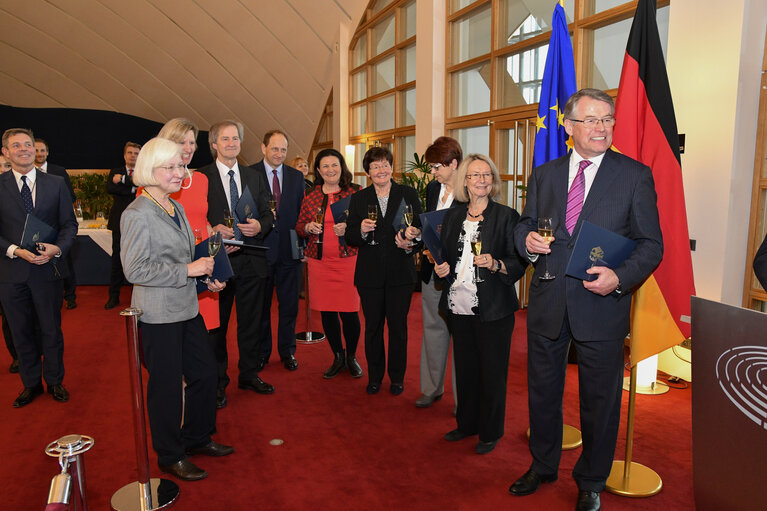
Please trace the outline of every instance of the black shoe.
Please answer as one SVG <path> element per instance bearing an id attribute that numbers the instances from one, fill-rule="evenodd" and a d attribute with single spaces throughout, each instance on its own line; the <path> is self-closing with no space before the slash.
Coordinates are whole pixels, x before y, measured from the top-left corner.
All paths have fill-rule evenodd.
<path id="1" fill-rule="evenodd" d="M 77 306 L 75 299 L 67 299 L 66 302 L 66 309 L 70 310 L 76 308 Z"/>
<path id="2" fill-rule="evenodd" d="M 219 457 L 229 455 L 234 452 L 234 448 L 231 446 L 221 444 L 211 440 L 207 445 L 186 450 L 186 456 L 201 455 L 215 457 Z"/>
<path id="3" fill-rule="evenodd" d="M 262 358 L 260 358 L 256 364 L 256 370 L 257 372 L 261 372 L 265 367 L 268 363 L 268 359 Z"/>
<path id="4" fill-rule="evenodd" d="M 380 384 L 370 383 L 369 383 L 366 388 L 366 393 L 372 395 L 378 393 L 380 389 Z"/>
<path id="5" fill-rule="evenodd" d="M 404 390 L 404 385 L 401 383 L 392 383 L 390 386 L 390 391 L 392 395 L 401 395 Z"/>
<path id="6" fill-rule="evenodd" d="M 576 511 L 598 511 L 601 509 L 600 494 L 599 492 L 581 490 L 580 489 L 576 507 Z"/>
<path id="7" fill-rule="evenodd" d="M 203 479 L 207 477 L 208 473 L 195 465 L 190 461 L 185 458 L 171 465 L 159 465 L 162 472 L 170 474 L 184 481 L 194 481 Z"/>
<path id="8" fill-rule="evenodd" d="M 469 436 L 474 436 L 463 432 L 458 429 L 454 429 L 444 435 L 445 440 L 452 442 L 458 441 Z"/>
<path id="9" fill-rule="evenodd" d="M 19 364 L 18 359 L 13 359 L 12 363 L 10 364 L 9 371 L 11 373 L 19 373 Z"/>
<path id="10" fill-rule="evenodd" d="M 281 359 L 284 367 L 288 370 L 293 371 L 297 370 L 298 366 L 298 362 L 297 361 L 293 355 L 288 356 Z"/>
<path id="11" fill-rule="evenodd" d="M 349 369 L 351 376 L 355 378 L 359 378 L 363 376 L 363 371 L 360 366 L 355 356 L 347 356 L 346 363 Z"/>
<path id="12" fill-rule="evenodd" d="M 557 475 L 543 475 L 536 473 L 534 470 L 530 469 L 511 485 L 508 492 L 517 496 L 525 496 L 536 492 L 541 483 L 549 483 L 557 480 Z"/>
<path id="13" fill-rule="evenodd" d="M 248 390 L 252 390 L 258 393 L 263 394 L 273 394 L 275 389 L 272 385 L 267 383 L 263 381 L 260 377 L 256 376 L 250 380 L 238 380 L 238 387 L 242 389 Z"/>
<path id="14" fill-rule="evenodd" d="M 217 390 L 216 403 L 216 408 L 219 409 L 224 408 L 227 404 L 227 400 L 224 388 L 218 388 Z"/>
<path id="15" fill-rule="evenodd" d="M 119 298 L 111 297 L 109 299 L 103 307 L 107 310 L 114 308 L 118 305 L 119 305 Z"/>
<path id="16" fill-rule="evenodd" d="M 491 442 L 487 442 L 479 441 L 477 445 L 475 450 L 477 454 L 486 454 L 492 451 L 495 447 L 498 441 L 496 440 Z"/>
<path id="17" fill-rule="evenodd" d="M 425 408 L 430 407 L 433 403 L 438 401 L 442 399 L 442 394 L 436 395 L 427 395 L 423 394 L 415 401 L 415 406 L 419 408 Z"/>
<path id="18" fill-rule="evenodd" d="M 346 367 L 346 363 L 344 354 L 343 350 L 340 352 L 334 354 L 334 360 L 332 364 L 323 374 L 323 378 L 330 379 L 336 376 Z"/>
<path id="19" fill-rule="evenodd" d="M 43 393 L 43 388 L 42 383 L 34 387 L 25 387 L 23 391 L 19 395 L 13 403 L 13 407 L 18 408 L 25 406 L 32 402 L 35 398 Z"/>
<path id="20" fill-rule="evenodd" d="M 60 384 L 56 384 L 58 385 L 48 386 L 48 393 L 52 395 L 54 400 L 61 402 L 67 402 L 69 399 L 69 394 L 67 390 Z"/>

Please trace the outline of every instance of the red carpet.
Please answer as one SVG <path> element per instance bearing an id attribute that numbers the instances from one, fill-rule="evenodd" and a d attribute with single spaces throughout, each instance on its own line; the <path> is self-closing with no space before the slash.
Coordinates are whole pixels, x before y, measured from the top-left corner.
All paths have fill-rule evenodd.
<path id="1" fill-rule="evenodd" d="M 441 436 L 455 427 L 452 395 L 447 387 L 444 399 L 430 409 L 416 409 L 413 403 L 419 395 L 418 370 L 421 335 L 420 294 L 415 295 L 411 307 L 409 361 L 404 394 L 394 397 L 388 391 L 388 380 L 379 395 L 365 395 L 366 378 L 353 380 L 347 372 L 329 381 L 321 377 L 332 358 L 327 342 L 299 346 L 296 356 L 301 367 L 295 373 L 284 370 L 276 356 L 260 376 L 277 387 L 275 395 L 263 396 L 229 386 L 229 405 L 218 413 L 218 441 L 235 445 L 236 454 L 222 459 L 194 458 L 210 475 L 206 480 L 192 483 L 179 482 L 181 493 L 174 510 L 372 509 L 465 510 L 498 508 L 572 510 L 577 492 L 570 474 L 580 450 L 563 453 L 558 482 L 545 485 L 534 495 L 520 498 L 507 494 L 508 485 L 529 467 L 530 458 L 524 434 L 527 424 L 525 313 L 519 312 L 513 338 L 509 377 L 506 434 L 493 452 L 483 457 L 474 453 L 476 438 L 448 444 Z M 108 295 L 105 287 L 79 287 L 77 310 L 63 310 L 66 374 L 64 382 L 72 397 L 67 404 L 56 403 L 46 393 L 22 410 L 10 407 L 21 389 L 20 377 L 6 372 L 10 359 L 3 347 L 0 357 L 0 409 L 4 409 L 0 432 L 5 440 L 0 475 L 5 487 L 2 509 L 37 510 L 44 509 L 50 481 L 59 470 L 57 462 L 43 453 L 45 445 L 65 434 L 78 433 L 95 437 L 95 447 L 85 455 L 90 509 L 107 510 L 113 492 L 137 478 L 130 407 L 125 324 L 117 312 L 102 309 Z M 633 460 L 655 469 L 665 482 L 662 492 L 652 498 L 634 499 L 602 493 L 603 508 L 613 510 L 694 509 L 691 470 L 691 403 L 689 390 L 673 390 L 662 396 L 638 396 Z M 578 425 L 577 371 L 571 371 L 567 379 L 565 420 Z M 623 460 L 627 396 L 624 392 L 623 422 L 616 457 Z M 230 374 L 236 382 L 236 344 L 230 335 Z M 151 476 L 161 476 L 150 444 Z M 366 372 L 362 341 L 357 355 Z M 268 441 L 278 438 L 285 441 L 282 446 L 271 446 Z M 127 303 L 128 290 L 123 290 L 123 304 Z M 305 329 L 301 313 L 298 330 Z"/>

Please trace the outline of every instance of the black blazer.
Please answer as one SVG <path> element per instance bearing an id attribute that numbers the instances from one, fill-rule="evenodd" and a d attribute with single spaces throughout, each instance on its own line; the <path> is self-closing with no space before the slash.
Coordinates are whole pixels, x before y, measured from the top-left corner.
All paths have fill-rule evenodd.
<path id="1" fill-rule="evenodd" d="M 242 190 L 247 186 L 254 198 L 259 212 L 259 221 L 261 225 L 261 232 L 255 237 L 242 237 L 245 244 L 264 245 L 264 240 L 273 226 L 273 216 L 268 206 L 270 192 L 263 173 L 259 173 L 249 167 L 239 166 Z M 224 223 L 224 212 L 230 206 L 227 200 L 220 174 L 214 160 L 214 162 L 197 170 L 207 176 L 209 182 L 208 191 L 208 222 L 213 226 Z M 266 275 L 266 257 L 263 249 L 248 249 L 242 248 L 239 253 L 254 256 L 258 261 L 257 274 L 262 276 Z"/>
<path id="2" fill-rule="evenodd" d="M 112 169 L 109 174 L 107 179 L 106 188 L 107 192 L 112 195 L 114 200 L 109 216 L 107 227 L 114 233 L 119 233 L 121 215 L 125 209 L 135 198 L 135 194 L 134 185 L 131 178 L 127 176 L 127 169 L 124 165 L 124 167 Z M 125 182 L 114 183 L 112 178 L 116 175 L 125 176 Z"/>
<path id="3" fill-rule="evenodd" d="M 434 180 L 427 185 L 426 192 L 426 212 L 436 211 L 441 189 L 441 185 L 438 181 Z M 433 264 L 429 261 L 427 257 L 421 257 L 421 269 L 420 274 L 421 280 L 425 283 L 429 283 L 433 275 Z M 456 201 L 454 200 L 450 207 L 455 207 Z"/>
<path id="4" fill-rule="evenodd" d="M 480 320 L 484 322 L 497 320 L 513 314 L 519 307 L 516 291 L 514 285 L 524 274 L 527 264 L 518 254 L 514 245 L 514 230 L 520 218 L 519 214 L 512 208 L 495 202 L 491 199 L 483 214 L 484 219 L 481 226 L 482 238 L 482 253 L 489 253 L 493 258 L 503 262 L 506 268 L 507 274 L 498 272 L 494 274 L 486 269 L 480 269 L 480 277 L 485 281 L 478 283 L 477 289 Z M 453 207 L 446 213 L 441 229 L 441 241 L 445 248 L 445 258 L 451 269 L 451 275 L 455 278 L 455 270 L 460 248 L 458 240 L 467 215 L 468 203 L 455 203 Z M 440 309 L 447 314 L 451 312 L 446 301 L 450 286 L 444 284 L 440 301 Z"/>
<path id="5" fill-rule="evenodd" d="M 18 187 L 13 172 L 10 171 L 0 175 L 0 282 L 19 283 L 27 281 L 31 272 L 39 272 L 47 280 L 54 280 L 68 276 L 66 258 L 77 234 L 78 226 L 68 191 L 62 178 L 37 171 L 36 183 L 35 204 L 32 214 L 50 226 L 58 230 L 58 237 L 55 243 L 62 251 L 61 257 L 51 259 L 59 271 L 57 275 L 52 264 L 34 265 L 19 257 L 11 259 L 5 255 L 10 245 L 20 243 L 24 229 L 26 214 Z"/>
<path id="6" fill-rule="evenodd" d="M 67 188 L 69 192 L 73 203 L 76 201 L 76 195 L 72 186 L 70 178 L 65 168 L 48 162 L 46 172 L 52 175 L 55 175 L 63 178 L 65 182 Z"/>
<path id="7" fill-rule="evenodd" d="M 373 184 L 351 196 L 345 238 L 349 245 L 359 247 L 354 279 L 355 287 L 379 287 L 415 284 L 417 278 L 415 268 L 413 254 L 420 249 L 417 243 L 409 253 L 396 246 L 394 239 L 396 233 L 393 226 L 394 217 L 403 198 L 413 207 L 414 216 L 413 225 L 420 228 L 420 220 L 419 216 L 422 211 L 417 191 L 410 187 L 392 182 L 386 215 L 382 217 L 380 209 L 375 234 L 376 245 L 370 245 L 367 238 L 363 238 L 360 228 L 362 220 L 367 218 L 368 204 L 379 204 Z"/>
<path id="8" fill-rule="evenodd" d="M 267 258 L 269 264 L 273 264 L 279 260 L 284 264 L 298 264 L 299 260 L 294 260 L 292 256 L 292 248 L 290 242 L 290 230 L 295 229 L 304 195 L 304 181 L 303 174 L 298 170 L 287 165 L 283 164 L 283 175 L 280 204 L 276 219 L 276 228 L 272 229 L 265 238 L 264 244 L 269 247 Z M 249 168 L 264 176 L 266 184 L 266 191 L 270 194 L 270 183 L 272 176 L 267 176 L 263 160 Z"/>
<path id="9" fill-rule="evenodd" d="M 753 266 L 756 276 L 763 288 L 767 289 L 767 236 L 766 236 L 757 253 L 754 259 Z"/>
<path id="10" fill-rule="evenodd" d="M 557 276 L 553 281 L 541 281 L 537 275 L 544 270 L 544 259 L 541 255 L 535 263 L 535 272 L 531 285 L 527 324 L 531 331 L 549 338 L 558 338 L 567 311 L 572 334 L 581 341 L 597 341 L 623 339 L 629 333 L 631 290 L 641 284 L 660 262 L 663 250 L 653 177 L 649 167 L 621 154 L 608 150 L 604 156 L 572 235 L 568 233 L 564 223 L 568 190 L 569 154 L 535 168 L 529 178 L 524 211 L 515 232 L 516 246 L 520 254 L 526 254 L 525 240 L 529 232 L 537 230 L 538 217 L 552 217 L 555 239 L 546 263 L 550 272 Z M 620 281 L 622 293 L 600 296 L 585 289 L 582 281 L 565 275 L 566 266 L 573 248 L 575 239 L 584 220 L 585 220 L 637 241 L 637 246 L 629 257 L 614 270 Z"/>

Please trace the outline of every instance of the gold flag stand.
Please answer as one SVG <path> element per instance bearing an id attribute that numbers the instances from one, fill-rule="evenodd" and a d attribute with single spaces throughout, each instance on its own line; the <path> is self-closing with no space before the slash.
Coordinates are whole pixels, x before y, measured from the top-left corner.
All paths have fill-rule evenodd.
<path id="1" fill-rule="evenodd" d="M 631 461 L 632 456 L 637 380 L 637 368 L 635 364 L 631 369 L 629 396 L 625 461 L 614 461 L 611 472 L 607 480 L 605 489 L 611 493 L 629 497 L 647 497 L 657 494 L 662 488 L 662 481 L 659 475 L 648 467 Z"/>

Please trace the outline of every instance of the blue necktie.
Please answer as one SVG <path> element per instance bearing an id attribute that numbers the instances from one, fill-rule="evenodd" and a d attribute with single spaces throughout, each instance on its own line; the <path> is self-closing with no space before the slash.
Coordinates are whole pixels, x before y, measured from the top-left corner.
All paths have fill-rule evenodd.
<path id="1" fill-rule="evenodd" d="M 236 207 L 239 200 L 239 195 L 237 185 L 234 176 L 234 171 L 230 169 L 228 173 L 229 177 L 230 194 L 231 202 L 231 211 L 236 223 L 237 223 Z M 242 240 L 242 233 L 240 229 L 235 225 L 234 230 L 235 240 Z"/>
<path id="2" fill-rule="evenodd" d="M 21 176 L 22 184 L 21 191 L 21 195 L 25 210 L 27 213 L 31 213 L 34 208 L 32 196 L 31 191 L 26 181 L 28 176 L 23 175 L 25 176 Z"/>

